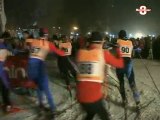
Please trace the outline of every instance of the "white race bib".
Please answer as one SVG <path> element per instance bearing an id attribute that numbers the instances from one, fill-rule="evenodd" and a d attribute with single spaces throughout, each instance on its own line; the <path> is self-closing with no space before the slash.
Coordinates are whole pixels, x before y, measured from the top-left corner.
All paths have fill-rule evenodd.
<path id="1" fill-rule="evenodd" d="M 77 64 L 79 65 L 78 66 L 80 73 L 80 75 L 86 75 L 93 76 L 97 76 L 98 74 L 98 77 L 100 72 L 99 69 L 100 71 L 99 67 L 100 67 L 98 62 L 81 62 Z"/>

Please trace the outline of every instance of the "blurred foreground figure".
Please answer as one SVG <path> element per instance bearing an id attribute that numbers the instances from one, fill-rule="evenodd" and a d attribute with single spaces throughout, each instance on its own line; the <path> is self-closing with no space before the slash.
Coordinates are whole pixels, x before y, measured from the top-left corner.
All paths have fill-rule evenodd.
<path id="1" fill-rule="evenodd" d="M 6 37 L 6 33 L 3 33 L 1 38 L 0 39 L 0 87 L 2 94 L 3 107 L 2 107 L 4 112 L 9 112 L 7 113 L 13 112 L 17 112 L 21 109 L 17 108 L 14 108 L 11 103 L 9 96 L 10 86 L 11 88 L 9 81 L 6 71 L 4 69 L 5 62 L 7 58 L 8 55 L 9 57 L 10 53 L 8 50 L 5 42 L 4 39 L 8 37 L 7 35 Z"/>
<path id="2" fill-rule="evenodd" d="M 78 79 L 77 88 L 77 98 L 80 103 L 84 109 L 87 113 L 87 118 L 86 116 L 85 120 L 91 120 L 94 118 L 95 114 L 98 114 L 101 119 L 102 120 L 110 120 L 110 118 L 108 112 L 105 107 L 103 103 L 103 98 L 102 85 L 104 81 L 105 71 L 105 65 L 106 63 L 112 65 L 116 67 L 122 68 L 123 66 L 123 60 L 121 57 L 120 53 L 119 48 L 116 48 L 117 52 L 117 58 L 112 55 L 108 50 L 104 50 L 102 49 L 103 43 L 102 37 L 100 33 L 98 32 L 93 32 L 91 36 L 91 38 L 89 42 L 89 46 L 88 49 L 80 49 L 78 52 L 77 56 L 77 60 L 79 71 L 79 72 L 77 75 L 77 81 Z"/>
<path id="3" fill-rule="evenodd" d="M 37 92 L 39 103 L 40 108 L 45 108 L 43 104 L 43 93 L 45 94 L 47 99 L 50 106 L 50 111 L 52 112 L 52 116 L 54 120 L 55 105 L 53 101 L 52 95 L 49 89 L 48 78 L 48 76 L 45 69 L 45 64 L 44 62 L 46 57 L 49 52 L 54 52 L 59 55 L 64 55 L 64 52 L 56 48 L 52 43 L 47 40 L 48 36 L 48 34 L 47 30 L 41 29 L 40 32 L 40 39 L 29 39 L 26 41 L 29 45 L 30 47 L 30 54 L 28 66 L 28 73 L 29 79 L 33 80 L 37 85 Z"/>
<path id="4" fill-rule="evenodd" d="M 127 79 L 128 79 L 131 90 L 132 90 L 134 99 L 137 105 L 137 108 L 139 108 L 140 102 L 140 96 L 136 86 L 134 73 L 133 68 L 133 66 L 131 56 L 133 48 L 132 42 L 126 38 L 127 34 L 126 36 L 126 31 L 122 30 L 119 33 L 119 40 L 118 38 L 117 43 L 119 46 L 121 51 L 122 57 L 124 61 L 124 68 L 118 68 L 116 69 L 116 73 L 120 83 L 120 91 L 122 98 L 124 107 L 126 107 L 127 101 L 125 91 L 125 87 L 124 82 L 125 84 L 124 78 L 126 74 Z"/>

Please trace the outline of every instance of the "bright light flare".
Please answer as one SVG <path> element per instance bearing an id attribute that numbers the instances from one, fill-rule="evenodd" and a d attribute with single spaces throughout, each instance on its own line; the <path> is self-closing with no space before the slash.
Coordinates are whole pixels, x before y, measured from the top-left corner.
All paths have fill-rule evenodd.
<path id="1" fill-rule="evenodd" d="M 133 37 L 133 36 L 130 32 L 129 37 L 129 38 Z"/>
<path id="2" fill-rule="evenodd" d="M 106 32 L 104 33 L 107 35 L 110 33 Z"/>
<path id="3" fill-rule="evenodd" d="M 91 35 L 91 32 L 86 33 L 89 35 Z"/>
<path id="4" fill-rule="evenodd" d="M 135 36 L 135 38 L 142 38 L 143 36 L 143 34 L 141 33 L 136 33 Z"/>
<path id="5" fill-rule="evenodd" d="M 73 28 L 74 30 L 78 30 L 78 27 L 74 26 Z"/>
<path id="6" fill-rule="evenodd" d="M 72 35 L 74 35 L 74 32 L 69 33 Z"/>

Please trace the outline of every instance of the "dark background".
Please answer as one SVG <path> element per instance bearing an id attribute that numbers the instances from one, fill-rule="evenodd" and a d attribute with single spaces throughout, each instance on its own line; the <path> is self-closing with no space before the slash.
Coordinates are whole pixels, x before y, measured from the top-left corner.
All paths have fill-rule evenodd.
<path id="1" fill-rule="evenodd" d="M 82 32 L 86 32 L 92 30 L 99 29 L 97 30 L 104 31 L 115 32 L 115 33 L 121 29 L 124 29 L 132 33 L 137 32 L 141 32 L 147 34 L 160 34 L 159 29 L 160 31 L 160 0 L 5 0 L 5 9 L 7 17 L 7 26 L 10 30 L 10 28 L 27 27 L 33 24 L 34 21 L 37 21 L 40 27 L 48 27 L 52 28 L 52 26 L 58 26 L 63 27 L 61 28 L 65 30 L 69 30 L 75 25 L 79 27 Z M 136 12 L 136 8 L 138 8 L 142 5 L 144 5 L 153 10 L 147 13 L 147 15 L 143 16 Z"/>

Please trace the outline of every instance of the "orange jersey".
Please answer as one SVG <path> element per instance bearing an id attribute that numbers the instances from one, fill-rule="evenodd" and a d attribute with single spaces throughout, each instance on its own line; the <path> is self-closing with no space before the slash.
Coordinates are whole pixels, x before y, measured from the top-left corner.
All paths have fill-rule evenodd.
<path id="1" fill-rule="evenodd" d="M 35 58 L 43 60 L 45 60 L 46 57 L 50 51 L 54 52 L 59 55 L 61 56 L 64 55 L 64 52 L 58 49 L 50 42 L 46 40 L 40 39 L 41 40 L 35 39 L 28 39 L 27 38 L 26 43 L 29 44 L 30 50 L 30 56 L 31 58 Z"/>
<path id="2" fill-rule="evenodd" d="M 77 84 L 77 98 L 79 102 L 84 103 L 92 103 L 96 101 L 101 99 L 103 97 L 102 88 L 102 83 L 104 80 L 105 67 L 105 63 L 107 63 L 113 66 L 120 68 L 122 68 L 124 64 L 123 63 L 123 59 L 121 58 L 117 58 L 115 57 L 107 50 L 92 48 L 89 50 L 82 50 L 84 49 L 79 50 L 77 56 L 77 60 L 79 71 L 79 72 L 77 75 L 77 80 L 79 81 Z"/>
<path id="3" fill-rule="evenodd" d="M 66 56 L 67 55 L 71 55 L 72 50 L 72 46 L 70 42 L 65 42 L 67 43 L 61 43 L 59 44 L 59 48 L 62 48 L 64 51 Z"/>
<path id="4" fill-rule="evenodd" d="M 131 41 L 129 40 L 124 40 L 118 39 L 117 42 L 120 47 L 120 49 L 122 57 L 131 57 L 132 55 L 133 45 Z"/>
<path id="5" fill-rule="evenodd" d="M 80 50 L 78 54 L 77 61 L 78 63 L 78 67 L 80 72 L 77 77 L 78 80 L 81 81 L 86 81 L 97 82 L 101 83 L 103 82 L 105 66 L 105 63 L 103 50 L 99 49 L 95 49 L 91 50 Z"/>
<path id="6" fill-rule="evenodd" d="M 43 40 L 33 39 L 29 39 L 25 42 L 29 42 L 30 44 L 31 49 L 30 50 L 30 57 L 33 58 L 37 58 L 42 60 L 46 60 L 45 59 L 49 51 L 49 41 Z"/>

